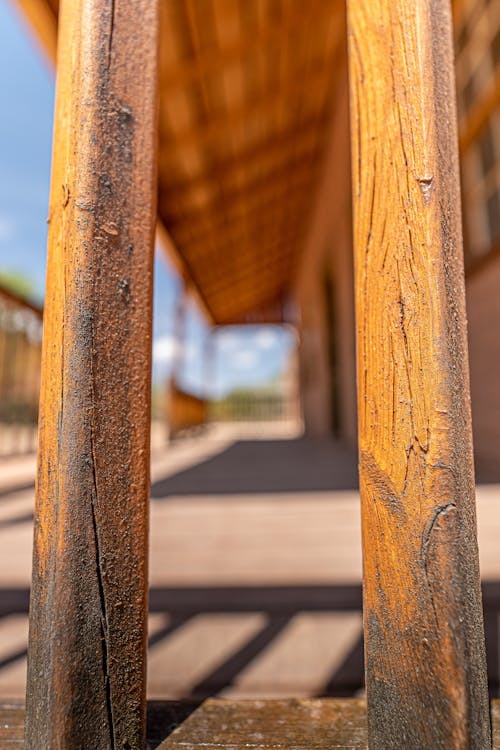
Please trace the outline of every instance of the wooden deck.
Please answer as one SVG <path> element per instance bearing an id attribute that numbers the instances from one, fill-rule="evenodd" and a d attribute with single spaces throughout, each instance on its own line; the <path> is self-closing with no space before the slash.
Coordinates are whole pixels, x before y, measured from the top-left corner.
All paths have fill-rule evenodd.
<path id="1" fill-rule="evenodd" d="M 205 747 L 214 750 L 237 750 L 241 749 L 268 750 L 355 750 L 367 748 L 366 715 L 366 703 L 359 699 L 274 700 L 264 701 L 229 701 L 210 699 L 198 706 L 180 702 L 149 702 L 148 707 L 148 750 L 200 750 Z M 0 750 L 10 750 L 23 747 L 24 717 L 24 706 L 19 704 L 5 704 L 0 709 Z M 500 750 L 500 700 L 492 701 L 492 719 L 494 734 L 493 750 Z"/>
<path id="2" fill-rule="evenodd" d="M 163 432 L 153 433 L 151 532 L 151 593 L 148 671 L 148 698 L 172 701 L 220 696 L 229 700 L 362 697 L 363 671 L 361 627 L 361 575 L 359 494 L 352 488 L 356 473 L 356 456 L 334 444 L 296 439 L 274 427 L 254 426 L 238 425 L 234 432 L 222 424 L 200 436 L 177 441 L 166 450 L 162 442 Z M 30 456 L 1 462 L 0 485 L 0 703 L 23 700 L 25 690 L 28 592 L 31 558 L 34 461 Z M 478 486 L 479 534 L 491 698 L 500 697 L 499 659 L 500 567 L 497 542 L 500 535 L 500 484 Z"/>

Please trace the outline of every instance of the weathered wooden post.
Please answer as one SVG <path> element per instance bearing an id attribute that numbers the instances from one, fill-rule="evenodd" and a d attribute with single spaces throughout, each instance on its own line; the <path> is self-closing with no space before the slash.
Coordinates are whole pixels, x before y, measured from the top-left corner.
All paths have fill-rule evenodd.
<path id="1" fill-rule="evenodd" d="M 457 137 L 449 0 L 348 0 L 356 276 L 360 469 L 362 500 L 364 561 L 364 603 L 370 750 L 489 748 L 491 744 L 476 534 L 458 174 Z"/>
<path id="2" fill-rule="evenodd" d="M 27 697 L 26 747 L 31 750 L 91 748 L 96 750 L 143 748 L 145 732 L 145 649 L 146 645 L 152 263 L 155 223 L 158 0 L 62 0 L 60 13 L 57 84 L 41 396 L 39 450 Z"/>

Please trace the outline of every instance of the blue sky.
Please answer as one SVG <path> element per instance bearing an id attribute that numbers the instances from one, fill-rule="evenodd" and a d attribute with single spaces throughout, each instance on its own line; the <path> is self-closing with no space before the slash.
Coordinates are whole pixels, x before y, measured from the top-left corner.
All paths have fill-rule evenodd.
<path id="1" fill-rule="evenodd" d="M 51 65 L 12 0 L 0 0 L 0 87 L 2 106 L 0 121 L 0 270 L 21 273 L 32 281 L 36 298 L 42 301 L 45 281 L 47 214 L 50 174 L 51 141 L 54 95 L 54 73 Z M 253 328 L 219 329 L 216 335 L 215 361 L 211 371 L 210 392 L 220 394 L 236 387 L 266 383 L 282 371 L 287 361 L 292 339 L 290 334 L 278 328 Z M 160 382 L 168 376 L 176 348 L 172 330 L 173 314 L 179 292 L 179 281 L 161 253 L 157 251 L 155 268 L 153 371 L 155 381 Z M 195 305 L 191 304 L 188 312 L 186 345 L 181 378 L 184 386 L 197 393 L 207 392 L 207 369 L 204 356 L 208 331 L 205 321 Z"/>

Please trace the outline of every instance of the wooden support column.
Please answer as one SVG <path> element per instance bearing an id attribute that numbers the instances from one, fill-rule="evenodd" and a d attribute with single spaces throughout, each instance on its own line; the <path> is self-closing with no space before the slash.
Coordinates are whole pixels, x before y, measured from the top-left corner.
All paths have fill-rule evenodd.
<path id="1" fill-rule="evenodd" d="M 58 64 L 43 351 L 38 466 L 28 668 L 26 746 L 30 750 L 52 749 L 130 750 L 144 747 L 150 406 L 152 261 L 155 230 L 158 0 L 62 0 L 60 10 Z"/>
<path id="2" fill-rule="evenodd" d="M 204 384 L 202 397 L 206 400 L 207 405 L 216 398 L 216 358 L 217 352 L 216 348 L 217 344 L 217 326 L 209 326 L 206 332 L 203 354 L 203 368 Z"/>
<path id="3" fill-rule="evenodd" d="M 476 530 L 459 193 L 458 156 L 450 12 L 448 0 L 348 0 L 357 325 L 360 474 L 362 499 L 364 563 L 364 605 L 370 750 L 483 749 L 491 747 Z"/>
<path id="4" fill-rule="evenodd" d="M 185 278 L 181 275 L 181 284 L 176 302 L 176 306 L 174 316 L 174 328 L 173 332 L 174 338 L 174 347 L 173 360 L 171 374 L 171 381 L 180 385 L 186 362 L 187 332 L 188 285 Z"/>

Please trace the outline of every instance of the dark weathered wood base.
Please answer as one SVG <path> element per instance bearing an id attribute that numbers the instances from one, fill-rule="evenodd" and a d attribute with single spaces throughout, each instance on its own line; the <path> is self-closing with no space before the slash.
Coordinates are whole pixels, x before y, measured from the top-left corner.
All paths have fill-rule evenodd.
<path id="1" fill-rule="evenodd" d="M 162 750 L 199 750 L 208 748 L 214 750 L 241 750 L 251 748 L 258 750 L 332 750 L 336 748 L 367 749 L 366 702 L 358 699 L 325 699 L 246 701 L 227 701 L 211 698 L 198 707 L 191 704 L 176 702 L 149 702 L 148 707 L 148 748 Z M 24 706 L 14 703 L 0 705 L 0 750 L 20 750 L 23 746 L 24 718 Z M 493 750 L 500 750 L 500 699 L 491 702 L 494 737 Z"/>

